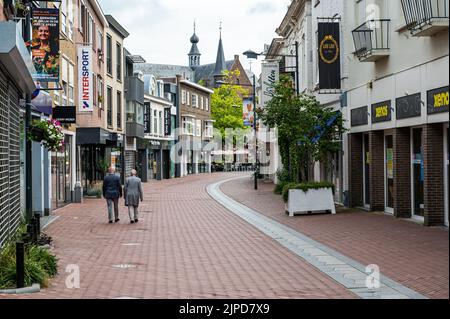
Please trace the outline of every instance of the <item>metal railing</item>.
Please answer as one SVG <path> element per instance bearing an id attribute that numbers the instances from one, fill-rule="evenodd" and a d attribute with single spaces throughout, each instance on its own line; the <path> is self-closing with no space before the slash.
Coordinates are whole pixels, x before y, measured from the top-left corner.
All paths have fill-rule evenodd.
<path id="1" fill-rule="evenodd" d="M 367 21 L 352 31 L 356 52 L 354 53 L 359 57 L 367 56 L 378 50 L 387 50 L 390 48 L 389 45 L 390 19 L 382 19 L 380 20 L 371 20 Z"/>
<path id="2" fill-rule="evenodd" d="M 449 0 L 401 0 L 402 5 L 407 27 L 411 32 L 417 31 L 423 29 L 426 25 L 431 25 L 433 21 L 444 21 L 449 19 Z"/>

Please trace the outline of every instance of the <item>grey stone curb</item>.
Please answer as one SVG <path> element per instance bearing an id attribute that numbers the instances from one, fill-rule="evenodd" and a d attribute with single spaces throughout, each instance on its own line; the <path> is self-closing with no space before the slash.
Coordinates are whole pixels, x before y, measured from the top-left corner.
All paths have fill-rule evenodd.
<path id="1" fill-rule="evenodd" d="M 221 181 L 207 186 L 207 191 L 210 196 L 220 204 L 230 211 L 278 242 L 322 272 L 343 285 L 348 289 L 362 298 L 372 299 L 376 298 L 397 299 L 411 298 L 412 299 L 427 299 L 426 297 L 381 274 L 380 279 L 381 287 L 378 289 L 369 289 L 365 287 L 364 281 L 367 275 L 365 271 L 366 267 L 360 263 L 310 238 L 299 232 L 263 215 L 236 201 L 227 196 L 220 191 L 220 185 L 235 180 L 246 178 L 248 177 L 244 176 Z"/>
<path id="2" fill-rule="evenodd" d="M 40 292 L 40 285 L 38 284 L 34 284 L 30 287 L 28 287 L 16 289 L 10 289 L 0 290 L 0 294 L 27 294 Z"/>

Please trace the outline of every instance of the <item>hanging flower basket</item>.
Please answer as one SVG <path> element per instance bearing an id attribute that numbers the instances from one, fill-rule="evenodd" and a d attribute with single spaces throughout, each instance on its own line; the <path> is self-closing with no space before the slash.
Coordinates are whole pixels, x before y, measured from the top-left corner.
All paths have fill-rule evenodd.
<path id="1" fill-rule="evenodd" d="M 39 142 L 50 151 L 56 152 L 64 150 L 64 133 L 62 133 L 62 128 L 60 122 L 53 119 L 47 120 L 39 120 L 34 122 L 30 130 L 28 138 L 33 141 Z"/>

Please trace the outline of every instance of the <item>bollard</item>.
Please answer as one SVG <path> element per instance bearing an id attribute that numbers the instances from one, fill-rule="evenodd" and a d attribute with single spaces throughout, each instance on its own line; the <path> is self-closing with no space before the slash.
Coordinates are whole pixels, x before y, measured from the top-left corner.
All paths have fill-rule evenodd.
<path id="1" fill-rule="evenodd" d="M 36 223 L 36 219 L 34 218 L 32 218 L 29 225 L 29 229 L 31 238 L 31 242 L 33 243 L 37 243 L 37 234 Z"/>
<path id="2" fill-rule="evenodd" d="M 16 243 L 16 282 L 17 288 L 23 288 L 24 286 L 24 243 L 20 241 Z"/>
<path id="3" fill-rule="evenodd" d="M 37 237 L 40 238 L 41 231 L 40 222 L 41 215 L 40 214 L 36 214 L 34 215 L 36 220 L 36 221 Z"/>

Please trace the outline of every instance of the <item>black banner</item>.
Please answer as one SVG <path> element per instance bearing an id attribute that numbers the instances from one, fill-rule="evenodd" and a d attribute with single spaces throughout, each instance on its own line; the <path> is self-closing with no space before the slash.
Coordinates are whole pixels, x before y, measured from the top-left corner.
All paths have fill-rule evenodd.
<path id="1" fill-rule="evenodd" d="M 319 50 L 318 54 L 319 58 L 319 89 L 341 89 L 340 51 L 340 24 L 337 22 L 318 22 L 318 36 Z"/>
<path id="2" fill-rule="evenodd" d="M 164 135 L 167 136 L 171 135 L 171 109 L 169 108 L 165 108 L 164 111 Z"/>
<path id="3" fill-rule="evenodd" d="M 372 123 L 378 123 L 382 122 L 391 121 L 392 115 L 391 105 L 391 101 L 390 100 L 379 103 L 373 104 L 371 108 L 372 108 L 371 116 L 372 120 Z"/>
<path id="4" fill-rule="evenodd" d="M 76 122 L 76 107 L 74 106 L 58 106 L 53 108 L 52 118 L 58 121 L 63 124 L 75 124 Z"/>
<path id="5" fill-rule="evenodd" d="M 144 133 L 149 134 L 151 133 L 151 110 L 150 103 L 146 102 L 144 104 Z"/>
<path id="6" fill-rule="evenodd" d="M 428 114 L 432 114 L 439 113 L 449 112 L 449 86 L 448 86 L 437 89 L 428 91 L 427 94 L 427 106 Z"/>
<path id="7" fill-rule="evenodd" d="M 363 107 L 362 107 L 354 109 L 351 110 L 351 124 L 352 128 L 354 126 L 367 125 L 368 123 L 368 108 L 369 107 L 365 106 Z"/>
<path id="8" fill-rule="evenodd" d="M 414 117 L 421 116 L 421 95 L 422 94 L 418 93 L 417 94 L 406 96 L 401 98 L 397 98 L 396 103 L 396 118 L 399 119 L 404 119 Z"/>

